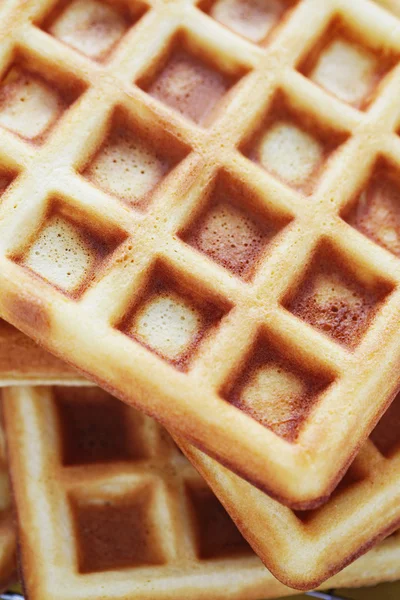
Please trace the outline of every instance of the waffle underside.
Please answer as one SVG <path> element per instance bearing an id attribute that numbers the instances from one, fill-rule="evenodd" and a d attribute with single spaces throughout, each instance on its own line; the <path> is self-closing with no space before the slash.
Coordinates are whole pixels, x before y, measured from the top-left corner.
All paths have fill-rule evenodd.
<path id="1" fill-rule="evenodd" d="M 160 0 L 109 3 L 105 0 L 6 0 L 1 4 L 0 165 L 3 193 L 0 209 L 0 313 L 9 321 L 124 400 L 141 408 L 274 496 L 296 508 L 312 507 L 331 491 L 398 387 L 399 252 L 398 169 L 400 156 L 398 92 L 400 88 L 398 19 L 370 0 L 276 1 L 268 9 L 238 0 L 164 2 Z"/>

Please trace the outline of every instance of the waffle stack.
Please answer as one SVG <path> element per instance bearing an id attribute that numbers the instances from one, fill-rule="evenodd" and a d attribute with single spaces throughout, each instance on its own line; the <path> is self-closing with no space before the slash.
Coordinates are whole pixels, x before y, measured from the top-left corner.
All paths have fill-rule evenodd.
<path id="1" fill-rule="evenodd" d="M 296 589 L 314 589 L 389 535 L 389 539 L 337 576 L 339 584 L 396 578 L 397 529 L 400 525 L 400 421 L 398 324 L 400 313 L 400 0 L 1 0 L 0 5 L 0 311 L 0 367 L 5 425 L 18 528 L 23 579 L 29 599 L 98 598 L 100 587 L 104 598 L 269 598 L 287 592 L 251 553 L 244 538 L 281 583 Z M 220 505 L 165 432 L 164 425 L 201 474 L 241 530 L 240 535 Z M 379 557 L 381 567 L 373 571 L 369 561 Z"/>
<path id="2" fill-rule="evenodd" d="M 27 341 L 11 327 L 3 326 L 3 351 L 9 348 L 13 361 L 0 363 L 0 381 L 3 387 L 1 405 L 7 437 L 9 467 L 14 497 L 14 518 L 11 513 L 4 452 L 3 434 L 1 430 L 2 468 L 0 527 L 0 587 L 15 579 L 15 555 L 18 530 L 20 572 L 27 599 L 97 598 L 100 588 L 104 598 L 230 598 L 241 599 L 278 598 L 294 592 L 277 581 L 254 554 L 221 505 L 163 428 L 151 419 L 127 407 L 98 388 L 80 385 L 80 380 L 62 363 L 57 364 L 58 387 L 28 387 L 20 384 L 34 381 L 46 384 L 46 363 L 49 383 L 54 377 L 54 358 Z M 372 585 L 382 580 L 390 581 L 400 577 L 400 537 L 396 533 L 327 583 L 328 587 Z M 39 363 L 41 368 L 35 377 L 35 368 Z M 10 371 L 15 385 L 10 387 Z"/>
<path id="3" fill-rule="evenodd" d="M 394 228 L 375 219 L 375 206 L 358 200 L 381 174 L 389 190 L 396 187 L 399 140 L 397 133 L 400 47 L 397 18 L 372 1 L 308 0 L 279 5 L 275 28 L 254 41 L 227 28 L 223 3 L 193 2 L 189 0 L 114 3 L 58 2 L 51 0 L 4 0 L 1 6 L 1 55 L 0 157 L 6 186 L 0 208 L 0 311 L 6 319 L 123 400 L 140 408 L 295 510 L 310 508 L 327 499 L 397 389 L 397 324 L 400 312 L 399 277 Z"/>
<path id="4" fill-rule="evenodd" d="M 3 342 L 5 351 L 19 337 L 23 359 L 20 365 L 17 360 L 0 370 L 0 382 L 7 386 L 10 369 L 19 385 L 4 388 L 1 399 L 14 501 L 14 520 L 11 516 L 6 482 L 1 488 L 2 496 L 0 559 L 1 583 L 4 587 L 14 574 L 16 535 L 18 530 L 20 573 L 26 597 L 35 600 L 98 598 L 100 588 L 104 598 L 127 600 L 131 598 L 229 598 L 251 600 L 282 597 L 295 592 L 273 577 L 255 554 L 204 481 L 185 458 L 166 431 L 153 420 L 119 402 L 99 388 L 79 385 L 80 381 L 61 362 L 57 366 L 57 380 L 64 385 L 43 387 L 47 362 L 50 382 L 53 377 L 54 358 L 26 341 L 10 327 L 5 327 Z M 392 581 L 400 577 L 400 536 L 395 533 L 324 584 L 327 588 L 372 585 L 382 581 Z M 42 387 L 28 387 L 20 384 L 38 380 L 32 368 L 26 372 L 26 364 L 36 365 L 40 357 Z M 30 347 L 31 359 L 23 350 Z M 274 545 L 274 537 L 271 533 L 270 546 Z"/>
<path id="5" fill-rule="evenodd" d="M 203 480 L 190 465 L 165 431 L 154 421 L 119 402 L 98 388 L 78 386 L 78 378 L 71 384 L 71 371 L 59 363 L 57 377 L 64 387 L 6 387 L 3 392 L 2 403 L 19 536 L 20 570 L 27 597 L 32 599 L 97 598 L 100 586 L 104 598 L 241 598 L 245 600 L 280 597 L 295 593 L 274 578 L 255 555 Z M 400 577 L 400 537 L 395 533 L 324 585 L 328 587 L 372 585 L 383 580 L 391 581 Z M 2 585 L 6 584 L 13 573 L 15 546 L 15 523 L 11 517 L 6 484 L 2 486 L 2 512 L 0 569 Z M 51 381 L 54 359 L 31 344 L 31 364 L 35 366 L 40 356 L 43 369 L 48 361 Z M 281 519 L 288 519 L 289 511 L 270 499 L 271 506 L 264 506 L 264 514 L 254 516 L 272 519 L 273 511 L 282 510 Z M 11 366 L 15 378 L 21 365 L 16 362 L 0 371 L 1 381 L 6 383 Z M 278 537 L 267 522 L 265 535 L 269 534 L 269 547 L 274 548 Z M 3 341 L 5 350 L 18 334 L 9 327 Z M 32 369 L 16 378 L 19 384 L 36 379 Z M 377 445 L 383 438 L 379 426 L 372 437 Z M 245 482 L 244 494 L 261 494 Z M 299 552 L 300 562 L 304 562 L 303 549 Z M 361 500 L 369 499 L 368 488 Z M 191 455 L 197 467 L 201 462 Z M 228 479 L 222 483 L 230 490 Z M 326 508 L 332 510 L 333 498 Z M 293 546 L 298 542 L 293 534 Z"/>

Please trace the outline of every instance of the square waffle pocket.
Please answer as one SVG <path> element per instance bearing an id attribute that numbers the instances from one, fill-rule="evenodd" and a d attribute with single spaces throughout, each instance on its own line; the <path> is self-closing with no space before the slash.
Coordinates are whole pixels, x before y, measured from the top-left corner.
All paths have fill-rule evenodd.
<path id="1" fill-rule="evenodd" d="M 26 593 L 30 600 L 48 600 L 97 599 L 101 588 L 102 598 L 110 600 L 205 599 L 254 600 L 292 595 L 293 591 L 276 580 L 255 555 L 214 495 L 167 434 L 156 422 L 117 401 L 99 388 L 78 387 L 30 388 L 21 386 L 3 390 L 3 404 L 7 442 L 17 519 L 19 524 L 21 572 Z M 327 583 L 331 588 L 369 585 L 400 577 L 400 534 L 394 534 Z"/>
<path id="2" fill-rule="evenodd" d="M 108 390 L 151 415 L 276 498 L 296 509 L 312 508 L 330 494 L 398 388 L 400 294 L 399 225 L 396 201 L 367 203 L 364 193 L 377 169 L 399 187 L 400 151 L 400 82 L 398 18 L 370 0 L 307 0 L 274 2 L 275 9 L 243 10 L 243 2 L 206 1 L 2 0 L 0 11 L 0 163 L 2 196 L 0 206 L 0 315 Z M 357 203 L 362 221 L 350 218 Z"/>

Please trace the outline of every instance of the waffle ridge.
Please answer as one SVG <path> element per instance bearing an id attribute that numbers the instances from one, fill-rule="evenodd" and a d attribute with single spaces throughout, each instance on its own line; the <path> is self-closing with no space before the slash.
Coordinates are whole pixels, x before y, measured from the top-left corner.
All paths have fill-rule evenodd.
<path id="1" fill-rule="evenodd" d="M 29 142 L 11 129 L 16 118 L 19 129 L 28 126 L 6 93 L 0 100 L 0 113 L 13 116 L 2 130 L 0 157 L 5 171 L 19 174 L 1 198 L 0 309 L 6 319 L 126 401 L 140 407 L 275 497 L 297 509 L 314 506 L 330 493 L 395 392 L 398 355 L 395 324 L 400 316 L 400 268 L 395 257 L 357 232 L 341 219 L 341 212 L 363 186 L 380 155 L 392 164 L 400 162 L 399 109 L 395 102 L 400 86 L 398 20 L 369 0 L 353 2 L 305 0 L 288 4 L 276 25 L 257 45 L 213 19 L 215 3 L 152 1 L 128 4 L 116 2 L 108 49 L 93 47 L 90 18 L 74 42 L 65 13 L 80 3 L 63 3 L 61 14 L 55 2 L 6 0 L 0 8 L 2 49 L 0 61 L 4 77 L 12 65 L 21 63 L 34 76 L 46 72 L 54 93 L 64 89 L 70 73 L 69 104 L 61 114 L 50 113 L 40 135 Z M 285 440 L 253 418 L 260 399 L 253 387 L 250 394 L 251 411 L 239 410 L 220 394 L 239 378 L 261 333 L 272 340 L 285 358 L 288 371 L 310 367 L 332 382 L 304 413 L 297 414 L 296 438 Z M 185 236 L 212 196 L 216 180 L 240 184 L 240 210 L 261 215 L 276 233 L 265 239 L 244 275 L 235 276 L 211 251 L 193 248 Z M 315 325 L 315 310 L 298 319 L 284 299 L 313 284 L 307 280 L 307 268 L 325 247 L 331 247 L 361 291 L 361 300 L 354 298 L 342 272 L 334 282 L 321 280 L 323 299 L 327 289 L 346 306 L 361 301 L 365 324 L 354 349 L 332 336 Z M 125 156 L 125 146 L 111 141 L 101 165 L 102 175 L 116 187 L 127 168 L 141 198 L 135 208 L 128 191 L 110 193 L 90 177 L 115 117 L 122 112 L 129 130 L 140 132 L 134 156 Z M 350 50 L 365 83 L 343 99 L 342 88 L 349 80 L 337 79 L 326 88 L 330 57 Z M 306 154 L 305 165 L 292 156 L 289 173 L 269 167 L 274 148 L 285 149 L 292 135 Z M 279 93 L 289 108 L 291 129 L 276 124 L 258 135 L 260 124 L 265 123 Z M 161 271 L 171 287 L 158 301 L 146 296 L 153 273 Z M 186 106 L 197 101 L 196 86 L 213 89 L 209 105 Z M 149 318 L 161 320 L 165 333 L 160 341 L 146 330 Z M 321 42 L 334 25 L 339 44 L 328 51 Z M 143 311 L 135 314 L 127 329 L 120 325 L 143 295 Z M 242 237 L 254 235 L 247 222 L 237 216 Z M 168 172 L 161 164 L 166 152 L 177 159 Z M 372 371 L 369 364 L 381 352 L 386 362 Z M 321 54 L 309 68 L 306 58 L 321 45 Z M 48 248 L 62 249 L 55 260 L 48 261 Z M 179 332 L 177 343 L 168 336 L 171 325 Z M 209 305 L 216 311 L 212 324 L 207 319 Z M 191 293 L 201 304 L 199 311 L 190 302 Z M 256 382 L 278 375 L 271 369 Z M 50 217 L 55 211 L 60 220 L 56 229 Z M 283 385 L 299 387 L 287 376 Z M 184 55 L 176 55 L 176 44 L 183 48 Z M 27 99 L 36 108 L 37 95 Z M 385 72 L 376 71 L 380 60 Z"/>

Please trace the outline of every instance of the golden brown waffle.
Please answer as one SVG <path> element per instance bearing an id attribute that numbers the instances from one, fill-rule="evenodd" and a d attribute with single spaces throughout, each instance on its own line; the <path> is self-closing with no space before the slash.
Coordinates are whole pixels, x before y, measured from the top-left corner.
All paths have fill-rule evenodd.
<path id="1" fill-rule="evenodd" d="M 400 393 L 373 431 L 368 441 L 362 448 L 342 481 L 326 504 L 317 509 L 308 511 L 293 511 L 275 501 L 187 443 L 179 443 L 192 462 L 210 485 L 251 545 L 272 573 L 287 585 L 300 589 L 312 589 L 323 582 L 400 526 Z"/>
<path id="2" fill-rule="evenodd" d="M 293 592 L 276 580 L 253 553 L 213 494 L 166 433 L 157 423 L 120 403 L 98 388 L 42 388 L 14 387 L 3 391 L 3 404 L 11 471 L 19 528 L 22 574 L 29 600 L 62 600 L 103 598 L 108 600 L 153 599 L 233 599 L 253 600 L 283 596 Z M 400 576 L 400 538 L 397 533 L 328 583 L 332 586 L 371 585 L 384 579 L 393 580 Z"/>
<path id="3" fill-rule="evenodd" d="M 0 16 L 0 162 L 5 188 L 0 208 L 0 313 L 10 322 L 125 401 L 136 405 L 280 500 L 298 509 L 313 506 L 331 491 L 399 386 L 400 249 L 398 213 L 400 142 L 397 132 L 400 121 L 400 20 L 370 0 L 278 0 L 271 11 L 247 9 L 243 2 L 178 0 L 116 0 L 2 0 Z"/>

